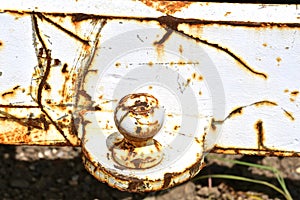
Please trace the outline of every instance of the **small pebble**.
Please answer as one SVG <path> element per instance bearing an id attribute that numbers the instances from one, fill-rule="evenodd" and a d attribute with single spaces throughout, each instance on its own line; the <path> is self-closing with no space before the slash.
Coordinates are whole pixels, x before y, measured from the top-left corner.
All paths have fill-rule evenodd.
<path id="1" fill-rule="evenodd" d="M 3 159 L 9 159 L 10 155 L 8 153 L 4 153 L 3 157 L 5 158 Z"/>
<path id="2" fill-rule="evenodd" d="M 27 188 L 29 187 L 29 183 L 25 180 L 19 179 L 14 179 L 12 180 L 11 180 L 9 184 L 10 184 L 11 187 L 18 188 Z"/>

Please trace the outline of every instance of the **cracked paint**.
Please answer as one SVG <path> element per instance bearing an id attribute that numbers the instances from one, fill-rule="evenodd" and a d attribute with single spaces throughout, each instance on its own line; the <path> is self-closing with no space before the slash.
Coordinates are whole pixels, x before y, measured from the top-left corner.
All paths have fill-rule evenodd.
<path id="1" fill-rule="evenodd" d="M 210 98 L 219 105 L 224 106 L 224 116 L 218 115 L 216 111 L 210 116 L 205 116 L 206 109 L 214 109 L 205 104 L 199 118 L 210 117 L 209 123 L 205 125 L 204 133 L 199 137 L 194 137 L 192 133 L 181 132 L 181 124 L 174 123 L 171 132 L 166 132 L 165 138 L 176 136 L 191 139 L 198 149 L 207 150 L 207 140 L 221 131 L 224 137 L 214 144 L 211 152 L 230 154 L 248 154 L 276 156 L 300 156 L 299 145 L 288 140 L 299 141 L 297 133 L 300 129 L 296 122 L 300 118 L 298 97 L 299 93 L 298 68 L 294 67 L 299 61 L 299 42 L 295 39 L 300 36 L 300 24 L 290 16 L 283 19 L 271 18 L 264 21 L 259 19 L 247 20 L 235 13 L 240 10 L 225 10 L 221 14 L 223 19 L 208 18 L 219 14 L 197 17 L 202 12 L 194 12 L 191 18 L 188 11 L 199 6 L 207 8 L 206 12 L 213 12 L 214 6 L 219 4 L 188 2 L 143 1 L 136 2 L 139 9 L 150 9 L 143 15 L 129 13 L 125 8 L 128 15 L 116 14 L 114 10 L 98 13 L 92 12 L 71 12 L 35 11 L 7 9 L 1 11 L 0 17 L 15 18 L 16 28 L 20 28 L 21 21 L 27 19 L 31 26 L 23 22 L 24 35 L 32 35 L 31 46 L 26 46 L 28 41 L 19 41 L 18 46 L 24 50 L 36 51 L 28 55 L 31 65 L 26 67 L 26 58 L 23 62 L 17 59 L 24 54 L 18 52 L 10 38 L 0 33 L 0 58 L 0 82 L 4 79 L 7 85 L 0 87 L 0 142 L 5 144 L 50 145 L 65 145 L 80 146 L 92 142 L 83 137 L 90 131 L 97 132 L 99 127 L 90 128 L 95 121 L 93 116 L 104 112 L 108 114 L 114 113 L 114 109 L 107 109 L 107 104 L 116 103 L 117 99 L 105 99 L 105 93 L 95 97 L 87 88 L 97 86 L 97 76 L 104 72 L 95 69 L 95 60 L 102 52 L 102 48 L 114 51 L 116 46 L 105 46 L 105 41 L 113 37 L 115 32 L 122 33 L 140 28 L 150 27 L 163 30 L 149 46 L 156 53 L 157 59 L 150 60 L 137 58 L 125 62 L 120 59 L 112 60 L 112 67 L 117 70 L 143 68 L 149 70 L 169 68 L 176 72 L 180 69 L 193 69 L 200 65 L 200 73 L 189 72 L 189 76 L 183 79 L 179 75 L 174 78 L 176 89 L 183 95 L 195 84 L 206 84 L 211 91 L 207 91 L 201 87 L 197 88 L 195 96 L 203 98 L 194 104 L 203 102 Z M 83 148 L 85 168 L 101 181 L 108 181 L 110 185 L 119 189 L 140 192 L 165 189 L 194 176 L 204 166 L 202 153 L 198 152 L 194 163 L 176 172 L 165 172 L 162 177 L 154 180 L 149 177 L 140 178 L 114 173 L 107 169 L 99 162 L 93 162 L 95 158 L 92 153 Z M 181 38 L 172 51 L 179 59 L 167 60 L 170 53 L 168 46 L 174 37 Z M 114 131 L 112 120 L 101 120 L 97 121 L 106 131 Z M 32 72 L 25 82 L 22 76 L 15 78 L 12 69 L 24 72 Z M 197 59 L 190 59 L 186 54 L 193 45 L 202 50 L 193 52 Z M 143 45 L 149 39 L 142 34 L 136 34 L 133 38 Z M 224 91 L 225 99 L 218 100 L 216 94 L 218 88 Z M 210 69 L 215 68 L 217 72 L 213 77 L 204 72 L 206 67 Z M 109 73 L 110 80 L 123 78 L 123 74 Z M 9 68 L 4 55 L 16 62 Z M 150 91 L 155 91 L 156 85 L 152 83 L 145 88 Z M 111 166 L 116 170 L 127 171 L 115 163 Z M 104 158 L 109 162 L 113 162 L 111 154 L 107 153 Z M 123 80 L 134 83 L 137 77 L 128 77 Z M 219 85 L 211 79 L 218 77 L 223 85 Z M 293 39 L 289 40 L 284 37 L 293 31 Z M 170 112 L 167 116 L 174 119 L 178 116 Z M 8 48 L 15 50 L 14 54 L 8 54 Z M 124 185 L 113 185 L 117 181 Z M 283 9 L 280 4 L 274 8 Z M 273 9 L 267 5 L 264 9 Z M 34 53 L 34 65 L 31 57 Z M 219 33 L 218 39 L 213 37 Z M 211 61 L 205 60 L 206 55 Z M 165 147 L 171 149 L 168 143 Z M 102 177 L 109 177 L 109 181 Z M 253 35 L 247 38 L 246 34 Z M 117 47 L 122 47 L 122 42 Z M 279 67 L 274 67 L 276 63 Z"/>

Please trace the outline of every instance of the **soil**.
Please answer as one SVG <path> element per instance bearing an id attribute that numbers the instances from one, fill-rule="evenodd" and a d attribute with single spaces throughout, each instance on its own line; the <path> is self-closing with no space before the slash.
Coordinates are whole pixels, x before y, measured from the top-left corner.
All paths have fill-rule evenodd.
<path id="1" fill-rule="evenodd" d="M 62 147 L 11 146 L 0 145 L 0 199 L 24 199 L 28 200 L 33 199 L 70 199 L 74 200 L 88 199 L 95 200 L 99 199 L 112 200 L 120 199 L 127 200 L 143 199 L 148 200 L 188 199 L 192 200 L 211 199 L 238 199 L 242 200 L 247 199 L 258 200 L 263 199 L 285 199 L 279 193 L 265 186 L 238 181 L 219 179 L 214 179 L 192 180 L 168 190 L 141 194 L 137 194 L 119 191 L 97 181 L 84 169 L 80 155 L 80 148 Z M 281 171 L 285 179 L 289 191 L 295 200 L 300 198 L 300 158 L 260 157 L 256 156 L 228 155 L 218 155 L 216 156 L 223 157 L 272 166 Z M 209 174 L 231 174 L 263 180 L 278 185 L 276 178 L 271 172 L 258 170 L 254 168 L 231 164 L 222 162 L 217 159 L 208 158 L 206 162 L 207 166 L 200 172 L 198 176 Z"/>

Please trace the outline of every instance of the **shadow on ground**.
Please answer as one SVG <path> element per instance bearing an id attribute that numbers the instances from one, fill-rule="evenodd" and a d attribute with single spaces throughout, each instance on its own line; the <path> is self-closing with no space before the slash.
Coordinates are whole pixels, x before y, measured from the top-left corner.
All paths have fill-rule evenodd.
<path id="1" fill-rule="evenodd" d="M 176 192 L 175 197 L 179 197 L 177 192 L 184 193 L 189 192 L 189 195 L 183 194 L 181 199 L 206 199 L 197 191 L 203 188 L 208 188 L 208 180 L 197 181 L 193 183 L 189 182 L 189 188 L 180 186 L 169 190 L 149 193 L 145 194 L 135 194 L 119 191 L 95 180 L 84 168 L 80 156 L 76 156 L 71 159 L 40 159 L 32 161 L 24 161 L 16 159 L 16 147 L 12 146 L 0 145 L 0 199 L 70 199 L 74 200 L 79 199 L 133 199 L 165 199 L 174 198 L 172 191 Z M 243 192 L 251 191 L 267 195 L 269 199 L 284 199 L 275 191 L 263 186 L 238 181 L 213 179 L 211 187 L 215 188 L 220 193 L 228 193 L 228 196 L 236 194 L 236 191 Z M 199 176 L 207 174 L 232 174 L 254 178 L 267 181 L 267 182 L 277 184 L 276 178 L 270 174 L 265 174 L 251 170 L 247 167 L 234 165 L 232 166 L 223 165 L 219 163 L 208 161 L 208 165 L 200 172 Z M 300 174 L 292 174 L 293 170 L 283 170 L 283 174 L 287 171 L 291 171 L 291 173 L 285 173 L 286 181 L 289 190 L 292 196 L 296 197 L 300 196 Z M 243 156 L 238 159 L 249 162 L 260 163 L 266 158 L 260 157 Z M 276 158 L 274 162 L 281 163 L 279 167 L 285 167 L 285 159 Z M 289 164 L 294 168 L 298 161 L 299 164 L 300 158 L 296 158 L 294 162 Z M 34 148 L 37 151 L 45 147 Z M 215 199 L 225 199 L 220 197 L 215 197 Z M 226 186 L 221 189 L 220 185 Z"/>

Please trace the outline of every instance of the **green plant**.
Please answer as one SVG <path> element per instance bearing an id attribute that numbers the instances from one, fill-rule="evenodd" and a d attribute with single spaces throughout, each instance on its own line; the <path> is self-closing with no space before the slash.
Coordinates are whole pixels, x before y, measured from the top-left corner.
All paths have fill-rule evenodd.
<path id="1" fill-rule="evenodd" d="M 271 188 L 283 195 L 287 200 L 292 200 L 292 198 L 286 186 L 284 179 L 279 171 L 275 168 L 268 166 L 257 164 L 240 161 L 216 157 L 217 156 L 207 156 L 212 159 L 217 159 L 223 161 L 232 163 L 238 165 L 242 165 L 250 167 L 254 167 L 263 170 L 267 170 L 272 172 L 276 177 L 281 187 L 281 188 L 278 187 L 268 182 L 240 176 L 227 174 L 212 174 L 208 175 L 198 176 L 193 179 L 194 181 L 202 179 L 213 178 L 229 179 L 254 183 L 256 184 L 260 184 Z"/>

